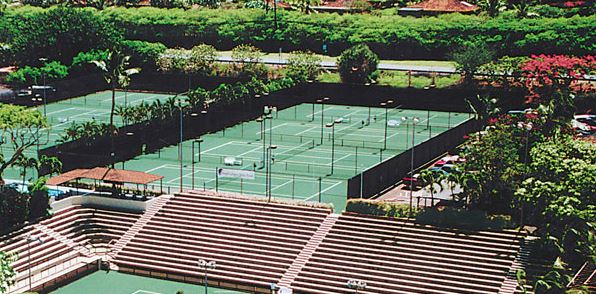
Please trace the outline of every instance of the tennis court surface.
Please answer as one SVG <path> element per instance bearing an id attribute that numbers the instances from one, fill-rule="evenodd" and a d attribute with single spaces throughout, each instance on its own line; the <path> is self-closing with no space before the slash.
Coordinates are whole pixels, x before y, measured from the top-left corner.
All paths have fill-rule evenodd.
<path id="1" fill-rule="evenodd" d="M 57 141 L 74 122 L 79 124 L 92 121 L 100 123 L 109 123 L 109 116 L 110 114 L 112 91 L 102 91 L 87 95 L 50 103 L 45 106 L 45 113 L 51 127 L 48 133 L 48 137 L 41 139 L 40 145 L 26 151 L 26 156 L 30 157 L 37 158 L 37 148 L 41 149 L 55 145 Z M 156 100 L 164 101 L 170 97 L 176 96 L 171 94 L 163 94 L 116 91 L 116 105 L 122 106 L 127 105 L 137 105 L 143 102 L 150 104 Z M 23 178 L 21 169 L 13 168 L 9 168 L 5 173 L 5 178 L 12 179 L 21 179 Z M 12 149 L 6 144 L 0 144 L 0 150 L 7 156 L 12 156 Z M 25 177 L 27 179 L 36 177 L 36 171 L 32 168 L 28 168 Z M 120 117 L 115 115 L 114 122 L 119 127 L 124 125 Z M 41 105 L 36 108 L 43 114 L 44 112 L 44 106 Z"/>
<path id="2" fill-rule="evenodd" d="M 414 143 L 418 144 L 466 121 L 470 118 L 469 114 L 406 109 L 396 106 L 389 108 L 374 108 L 337 105 L 301 104 L 281 111 L 272 111 L 269 119 L 262 119 L 241 123 L 212 134 L 202 135 L 202 143 L 194 139 L 185 141 L 180 145 L 167 147 L 153 153 L 141 155 L 129 161 L 116 165 L 125 169 L 138 170 L 165 176 L 163 183 L 167 191 L 174 192 L 180 189 L 206 189 L 256 195 L 267 195 L 269 186 L 272 197 L 333 203 L 338 212 L 345 207 L 348 179 L 384 161 L 409 149 L 412 144 L 412 117 L 419 117 L 414 129 Z M 221 176 L 221 169 L 254 172 L 254 178 L 233 178 Z M 267 185 L 267 165 L 270 161 L 271 185 Z"/>
<path id="3" fill-rule="evenodd" d="M 171 281 L 127 274 L 113 271 L 109 272 L 103 271 L 98 271 L 93 273 L 51 292 L 55 294 L 117 294 L 175 294 L 180 290 L 186 293 L 204 293 L 204 287 L 199 285 Z M 246 293 L 231 290 L 208 287 L 208 293 L 213 294 L 229 294 Z"/>

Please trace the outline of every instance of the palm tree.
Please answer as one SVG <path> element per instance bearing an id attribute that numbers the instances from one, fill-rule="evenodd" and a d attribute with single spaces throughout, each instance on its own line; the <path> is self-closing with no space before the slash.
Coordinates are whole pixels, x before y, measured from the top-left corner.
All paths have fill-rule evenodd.
<path id="1" fill-rule="evenodd" d="M 423 170 L 420 174 L 420 178 L 424 181 L 423 182 L 428 184 L 428 188 L 431 195 L 431 208 L 434 204 L 434 192 L 437 192 L 435 188 L 435 183 L 439 183 L 440 185 L 441 177 L 441 173 L 436 171 L 437 170 L 425 169 L 427 170 Z"/>
<path id="2" fill-rule="evenodd" d="M 108 52 L 107 60 L 94 60 L 90 62 L 94 64 L 103 72 L 105 81 L 111 86 L 112 94 L 112 100 L 109 125 L 113 128 L 115 127 L 113 121 L 116 103 L 115 99 L 117 86 L 124 88 L 129 87 L 131 76 L 140 72 L 141 68 L 128 68 L 130 65 L 130 56 L 123 56 L 121 52 L 116 50 L 113 50 Z"/>

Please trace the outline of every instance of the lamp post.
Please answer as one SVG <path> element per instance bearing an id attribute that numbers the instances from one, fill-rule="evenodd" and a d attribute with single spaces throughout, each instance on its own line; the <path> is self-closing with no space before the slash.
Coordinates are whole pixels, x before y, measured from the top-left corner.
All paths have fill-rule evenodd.
<path id="1" fill-rule="evenodd" d="M 43 105 L 44 103 L 43 109 L 44 117 L 46 117 L 46 107 L 47 103 L 46 90 L 46 73 L 44 72 L 42 72 L 43 81 L 44 85 L 43 92 Z M 47 58 L 39 58 L 39 61 L 43 63 L 45 67 L 45 65 L 46 61 L 47 63 Z"/>
<path id="2" fill-rule="evenodd" d="M 207 294 L 208 292 L 208 270 L 214 270 L 216 267 L 216 262 L 214 261 L 208 261 L 203 259 L 199 259 L 198 262 L 198 266 L 199 268 L 204 270 L 205 275 L 204 276 L 204 284 L 205 292 L 203 293 Z"/>
<path id="3" fill-rule="evenodd" d="M 272 150 L 274 150 L 278 147 L 275 145 L 270 145 L 267 149 L 268 156 L 266 164 L 266 194 L 268 198 L 268 202 L 270 202 L 272 197 L 271 190 L 272 183 L 271 178 L 271 172 L 272 154 Z"/>
<path id="4" fill-rule="evenodd" d="M 332 130 L 332 145 L 331 164 L 331 171 L 329 175 L 332 175 L 334 171 L 334 148 L 334 141 L 335 143 L 334 134 L 335 124 L 340 123 L 341 121 L 340 119 L 336 119 L 334 122 L 328 123 L 327 122 L 326 127 L 330 127 Z"/>
<path id="5" fill-rule="evenodd" d="M 327 97 L 322 98 L 324 99 L 318 99 L 317 102 L 321 103 L 321 122 L 320 143 L 322 146 L 323 142 L 324 122 L 324 112 L 325 102 L 329 100 L 329 98 Z"/>
<path id="6" fill-rule="evenodd" d="M 355 293 L 357 294 L 358 292 L 358 290 L 362 290 L 366 289 L 367 285 L 368 284 L 364 281 L 356 279 L 351 279 L 347 281 L 346 286 L 350 289 L 355 289 Z"/>
<path id="7" fill-rule="evenodd" d="M 409 216 L 411 216 L 413 202 L 412 204 L 413 198 L 413 182 L 414 160 L 415 138 L 415 126 L 418 121 L 419 123 L 419 118 L 417 117 L 413 117 L 409 118 L 405 117 L 401 117 L 402 121 L 412 120 L 412 136 L 411 159 L 410 182 L 409 203 Z"/>
<path id="8" fill-rule="evenodd" d="M 381 106 L 385 108 L 385 112 L 384 129 L 384 146 L 383 150 L 386 150 L 387 142 L 387 131 L 388 125 L 387 127 L 388 119 L 388 106 L 393 103 L 393 100 L 388 100 L 385 102 L 380 103 Z"/>
<path id="9" fill-rule="evenodd" d="M 183 138 L 183 113 L 182 102 L 183 101 L 179 100 L 179 120 L 180 138 L 178 152 L 179 150 L 179 165 L 180 181 L 179 192 L 183 192 Z"/>
<path id="10" fill-rule="evenodd" d="M 31 242 L 35 242 L 33 241 L 39 242 L 39 244 L 43 244 L 44 242 L 41 238 L 40 236 L 36 236 L 28 235 L 26 238 L 27 243 L 28 259 L 28 274 L 29 290 L 32 290 L 32 283 L 31 264 L 31 251 L 30 253 Z"/>
<path id="11" fill-rule="evenodd" d="M 192 145 L 191 143 L 192 149 L 192 182 L 191 186 L 194 191 L 195 183 L 195 162 L 196 164 L 195 157 L 195 151 L 194 153 L 195 147 L 195 143 L 198 144 L 198 160 L 200 163 L 200 156 L 201 150 L 200 145 L 201 147 L 201 142 L 203 142 L 203 140 L 202 138 L 198 138 L 198 139 L 192 141 Z"/>

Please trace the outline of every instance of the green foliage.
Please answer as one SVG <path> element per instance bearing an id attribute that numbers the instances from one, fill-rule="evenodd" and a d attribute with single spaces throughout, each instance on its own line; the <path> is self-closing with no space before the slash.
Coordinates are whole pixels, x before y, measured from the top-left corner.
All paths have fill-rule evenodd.
<path id="1" fill-rule="evenodd" d="M 260 10 L 237 9 L 229 10 L 188 10 L 174 9 L 166 11 L 152 8 L 127 9 L 115 8 L 100 13 L 125 30 L 127 38 L 161 42 L 170 47 L 189 47 L 197 43 L 212 44 L 223 51 L 241 44 L 253 44 L 265 51 L 276 53 L 281 46 L 286 53 L 295 50 L 308 50 L 322 54 L 322 45 L 326 43 L 329 54 L 337 55 L 347 48 L 363 42 L 384 59 L 428 59 L 447 58 L 447 53 L 482 40 L 499 55 L 518 56 L 543 53 L 585 55 L 596 51 L 596 45 L 592 41 L 596 36 L 593 25 L 596 20 L 596 15 L 549 19 L 545 18 L 527 19 L 493 18 L 471 15 L 445 15 L 437 17 L 415 18 L 392 15 L 379 16 L 367 14 L 357 15 L 317 14 L 305 15 L 299 12 L 286 11 L 278 12 L 280 30 L 272 31 L 273 15 Z"/>
<path id="2" fill-rule="evenodd" d="M 94 120 L 80 123 L 72 122 L 64 131 L 64 132 L 57 141 L 59 143 L 63 143 L 80 139 L 84 138 L 88 141 L 92 141 L 102 136 L 108 135 L 111 129 L 109 124 L 99 123 Z"/>
<path id="3" fill-rule="evenodd" d="M 246 1 L 244 5 L 245 8 L 254 9 L 265 9 L 267 5 L 265 1 L 261 0 L 248 0 L 250 1 Z"/>
<path id="4" fill-rule="evenodd" d="M 211 8 L 217 8 L 221 5 L 221 1 L 219 0 L 194 0 L 194 3 L 199 5 L 200 6 Z"/>
<path id="5" fill-rule="evenodd" d="M 130 83 L 132 75 L 138 74 L 141 70 L 140 68 L 134 68 L 130 67 L 130 56 L 124 55 L 118 51 L 109 51 L 108 53 L 107 60 L 95 60 L 91 61 L 103 74 L 106 83 L 110 85 L 112 90 L 112 96 L 110 116 L 110 126 L 114 127 L 113 118 L 114 116 L 116 103 L 115 98 L 115 91 L 117 86 L 124 88 L 128 87 Z"/>
<path id="6" fill-rule="evenodd" d="M 17 260 L 17 256 L 13 254 L 10 254 L 0 251 L 0 293 L 4 293 L 9 289 L 7 288 L 14 284 L 14 280 L 16 276 L 16 272 L 13 268 L 11 264 Z"/>
<path id="7" fill-rule="evenodd" d="M 4 233 L 13 226 L 24 223 L 27 219 L 29 209 L 28 206 L 28 196 L 20 193 L 16 189 L 3 186 L 5 187 L 0 187 L 0 232 Z"/>
<path id="8" fill-rule="evenodd" d="M 338 62 L 338 68 L 342 82 L 347 83 L 359 83 L 361 84 L 370 81 L 370 77 L 376 70 L 379 61 L 379 57 L 365 44 L 360 44 L 344 51 L 340 56 Z"/>
<path id="9" fill-rule="evenodd" d="M 123 40 L 121 44 L 124 55 L 130 55 L 131 57 L 130 61 L 132 66 L 136 67 L 140 67 L 146 70 L 152 70 L 156 69 L 156 63 L 160 55 L 166 51 L 167 47 L 161 43 L 157 42 L 149 42 L 137 40 Z"/>
<path id="10" fill-rule="evenodd" d="M 7 75 L 6 80 L 9 84 L 11 84 L 15 86 L 22 87 L 27 85 L 38 84 L 38 82 L 41 78 L 42 75 L 40 69 L 35 67 L 26 66 L 21 68 L 16 71 L 12 72 Z"/>
<path id="11" fill-rule="evenodd" d="M 22 2 L 24 5 L 28 5 L 41 7 L 45 7 L 45 8 L 49 7 L 53 5 L 62 3 L 62 1 L 60 0 L 22 0 Z"/>
<path id="12" fill-rule="evenodd" d="M 317 76 L 319 75 L 320 69 L 321 58 L 308 51 L 307 52 L 299 51 L 295 51 L 290 53 L 290 55 L 287 60 L 288 64 L 286 68 L 286 77 L 292 78 L 295 82 L 305 82 L 308 80 L 316 80 Z"/>
<path id="13" fill-rule="evenodd" d="M 100 61 L 107 61 L 108 57 L 108 50 L 91 50 L 86 52 L 80 52 L 73 58 L 71 66 L 71 71 L 79 73 L 87 73 L 97 71 L 97 67 L 95 67 L 91 62 L 95 60 Z"/>
<path id="14" fill-rule="evenodd" d="M 494 17 L 498 15 L 501 11 L 505 9 L 505 4 L 507 3 L 503 0 L 481 0 L 477 2 L 481 9 L 485 11 L 489 16 Z"/>
<path id="15" fill-rule="evenodd" d="M 497 60 L 479 66 L 476 71 L 479 74 L 486 75 L 489 82 L 506 88 L 514 86 L 521 86 L 522 66 L 530 59 L 527 57 L 513 57 L 505 56 Z"/>
<path id="16" fill-rule="evenodd" d="M 38 58 L 43 57 L 68 65 L 79 52 L 85 52 L 94 49 L 105 49 L 118 42 L 120 38 L 120 34 L 111 23 L 106 21 L 93 10 L 71 8 L 63 6 L 56 6 L 45 10 L 11 10 L 3 19 L 0 28 L 4 25 L 5 33 L 3 37 L 11 47 L 10 52 L 15 62 L 22 65 L 39 64 Z"/>
<path id="17" fill-rule="evenodd" d="M 464 74 L 465 80 L 470 81 L 473 79 L 473 76 L 481 65 L 486 64 L 493 61 L 495 53 L 483 42 L 474 43 L 459 49 L 451 53 L 451 59 L 457 63 L 457 69 Z"/>
<path id="18" fill-rule="evenodd" d="M 596 221 L 596 206 L 593 198 L 596 193 L 596 145 L 589 142 L 576 140 L 566 135 L 555 140 L 550 140 L 537 144 L 530 151 L 531 162 L 529 176 L 515 192 L 515 196 L 527 209 L 526 220 L 534 224 L 547 224 L 540 227 L 539 234 L 554 248 L 559 248 L 564 261 L 573 265 L 583 262 L 586 256 L 592 255 L 596 250 L 596 245 L 594 241 L 594 225 Z"/>
<path id="19" fill-rule="evenodd" d="M 164 8 L 181 8 L 188 9 L 192 5 L 191 1 L 185 0 L 150 0 L 150 5 L 155 7 Z"/>
<path id="20" fill-rule="evenodd" d="M 381 201 L 361 199 L 348 199 L 346 206 L 346 212 L 351 212 L 371 215 L 378 216 L 401 217 L 408 217 L 409 209 L 409 205 L 392 202 Z"/>
<path id="21" fill-rule="evenodd" d="M 25 107 L 7 104 L 0 104 L 0 137 L 5 139 L 2 150 L 0 148 L 0 184 L 3 184 L 2 173 L 9 167 L 15 165 L 18 161 L 22 161 L 26 151 L 38 144 L 42 144 L 41 139 L 47 138 L 49 125 L 45 117 L 37 109 L 29 109 Z"/>
<path id="22" fill-rule="evenodd" d="M 263 54 L 260 49 L 252 45 L 246 44 L 235 46 L 232 50 L 231 56 L 233 60 L 233 71 L 232 75 L 240 77 L 245 77 L 245 76 L 261 78 L 266 78 L 267 72 L 265 65 L 260 62 Z"/>
<path id="23" fill-rule="evenodd" d="M 420 223 L 433 225 L 441 227 L 457 228 L 475 230 L 498 229 L 511 228 L 515 227 L 515 224 L 508 215 L 488 215 L 485 211 L 479 210 L 470 210 L 448 207 L 439 209 L 435 208 L 426 209 L 417 216 L 416 221 Z"/>

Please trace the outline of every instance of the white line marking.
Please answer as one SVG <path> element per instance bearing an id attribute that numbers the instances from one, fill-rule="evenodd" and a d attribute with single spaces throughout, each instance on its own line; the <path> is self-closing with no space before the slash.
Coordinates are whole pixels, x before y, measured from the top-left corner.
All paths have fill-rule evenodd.
<path id="1" fill-rule="evenodd" d="M 323 193 L 329 190 L 342 183 L 341 181 L 339 182 L 337 182 L 333 185 L 325 189 L 324 188 L 321 192 L 320 191 L 321 197 Z M 320 194 L 319 193 L 318 191 L 311 196 L 305 199 L 304 200 L 304 201 L 308 201 L 315 197 L 316 197 Z"/>

